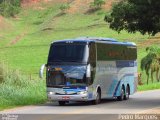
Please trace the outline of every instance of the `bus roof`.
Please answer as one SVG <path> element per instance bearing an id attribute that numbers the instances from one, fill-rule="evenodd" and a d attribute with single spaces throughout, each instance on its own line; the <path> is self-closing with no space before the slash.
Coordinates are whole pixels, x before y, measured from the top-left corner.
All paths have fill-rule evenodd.
<path id="1" fill-rule="evenodd" d="M 52 42 L 55 43 L 74 43 L 72 42 L 77 43 L 88 43 L 93 42 L 98 43 L 115 44 L 126 45 L 131 46 L 135 46 L 137 45 L 133 42 L 121 42 L 115 39 L 111 38 L 96 37 L 77 37 L 79 38 L 69 39 L 59 40 Z"/>

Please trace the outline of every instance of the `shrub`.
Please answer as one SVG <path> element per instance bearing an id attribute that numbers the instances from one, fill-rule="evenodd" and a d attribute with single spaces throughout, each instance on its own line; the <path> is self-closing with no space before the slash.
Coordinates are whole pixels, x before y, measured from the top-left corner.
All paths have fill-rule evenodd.
<path id="1" fill-rule="evenodd" d="M 0 2 L 0 15 L 7 17 L 13 16 L 12 17 L 20 11 L 20 1 L 22 0 L 4 0 Z"/>
<path id="2" fill-rule="evenodd" d="M 103 5 L 105 4 L 105 0 L 93 0 L 95 1 L 91 2 L 90 7 L 96 9 L 100 9 L 102 6 Z"/>
<path id="3" fill-rule="evenodd" d="M 70 7 L 70 6 L 67 2 L 66 4 L 62 4 L 60 7 L 60 9 L 62 13 L 66 13 L 66 9 L 67 11 Z"/>
<path id="4" fill-rule="evenodd" d="M 10 69 L 4 65 L 3 66 L 0 62 L 0 74 L 2 75 L 0 81 L 1 79 L 0 86 L 0 110 L 3 109 L 15 106 L 24 105 L 35 104 L 42 103 L 46 101 L 46 92 L 45 81 L 39 80 L 38 79 L 34 80 L 29 80 L 27 76 L 26 75 L 22 75 L 20 71 L 18 70 L 14 70 Z"/>
<path id="5" fill-rule="evenodd" d="M 1 63 L 0 66 L 0 83 L 2 83 L 4 79 L 4 69 Z"/>

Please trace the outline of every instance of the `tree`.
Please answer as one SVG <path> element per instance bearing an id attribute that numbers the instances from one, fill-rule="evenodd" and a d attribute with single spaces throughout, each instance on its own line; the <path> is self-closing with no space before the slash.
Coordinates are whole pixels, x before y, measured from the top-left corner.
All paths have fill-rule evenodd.
<path id="1" fill-rule="evenodd" d="M 147 85 L 149 80 L 149 76 L 151 73 L 151 78 L 153 83 L 153 73 L 156 72 L 156 78 L 158 82 L 160 79 L 159 73 L 160 71 L 160 48 L 155 46 L 150 46 L 152 47 L 147 47 L 146 50 L 147 54 L 146 56 L 142 58 L 141 63 L 141 67 L 142 71 L 144 70 L 146 71 L 147 79 Z"/>
<path id="2" fill-rule="evenodd" d="M 130 33 L 134 33 L 137 31 L 144 35 L 145 34 L 154 35 L 159 32 L 160 32 L 160 0 L 120 0 L 120 2 L 119 2 L 113 6 L 111 13 L 105 16 L 105 21 L 109 23 L 111 28 L 119 32 L 123 30 L 127 30 Z"/>
<path id="3" fill-rule="evenodd" d="M 103 5 L 105 4 L 105 0 L 93 0 L 95 1 L 91 2 L 90 6 L 94 8 L 95 9 L 100 9 L 102 6 Z"/>

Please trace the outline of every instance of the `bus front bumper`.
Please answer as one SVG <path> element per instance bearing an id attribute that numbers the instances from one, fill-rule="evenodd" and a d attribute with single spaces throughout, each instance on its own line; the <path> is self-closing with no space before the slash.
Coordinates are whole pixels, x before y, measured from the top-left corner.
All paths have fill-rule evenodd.
<path id="1" fill-rule="evenodd" d="M 88 95 L 87 94 L 79 95 L 61 95 L 49 94 L 48 92 L 47 97 L 48 95 L 48 100 L 53 101 L 88 101 Z"/>

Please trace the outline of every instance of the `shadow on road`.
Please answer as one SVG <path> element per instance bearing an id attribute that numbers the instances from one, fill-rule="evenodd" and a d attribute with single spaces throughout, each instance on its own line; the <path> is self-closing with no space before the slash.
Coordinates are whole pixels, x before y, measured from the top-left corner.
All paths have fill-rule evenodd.
<path id="1" fill-rule="evenodd" d="M 89 102 L 90 101 L 86 102 L 72 102 L 66 103 L 65 107 L 66 106 L 92 106 L 93 105 L 91 101 Z M 100 104 L 99 105 L 112 103 L 117 102 L 119 102 L 115 99 L 102 99 Z M 48 103 L 41 105 L 44 106 L 59 106 L 58 102 L 48 102 Z"/>
<path id="2" fill-rule="evenodd" d="M 134 96 L 136 97 L 132 97 L 128 100 L 120 101 L 115 100 L 117 99 L 102 99 L 100 104 L 99 104 L 95 106 L 101 106 L 99 107 L 107 106 L 107 108 L 114 109 L 135 109 L 148 108 L 152 108 L 158 106 L 156 105 L 160 105 L 160 99 L 155 98 L 151 97 L 140 97 L 140 96 L 138 97 Z M 64 106 L 59 106 L 58 102 L 49 102 L 40 106 L 57 107 L 55 106 L 64 107 L 77 107 L 79 106 L 84 107 L 88 106 L 92 107 L 92 106 L 94 107 L 95 105 L 92 105 L 91 102 L 70 102 L 68 103 Z"/>

